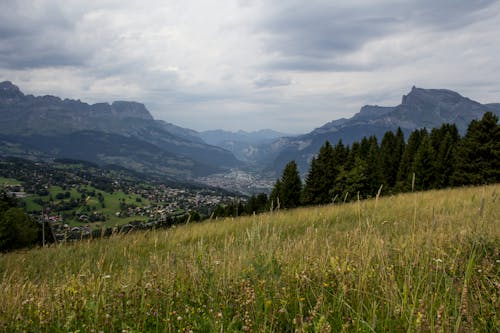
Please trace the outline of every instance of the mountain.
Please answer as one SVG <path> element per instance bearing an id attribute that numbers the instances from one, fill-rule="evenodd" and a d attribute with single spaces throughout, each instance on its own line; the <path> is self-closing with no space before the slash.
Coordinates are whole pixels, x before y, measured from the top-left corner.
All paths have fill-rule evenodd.
<path id="1" fill-rule="evenodd" d="M 429 129 L 441 126 L 444 123 L 452 123 L 456 124 L 460 132 L 464 134 L 470 121 L 481 118 L 484 113 L 491 111 L 500 116 L 500 103 L 482 104 L 462 96 L 456 92 L 444 89 L 425 89 L 413 87 L 410 92 L 402 97 L 401 105 L 392 106 L 365 105 L 352 118 L 335 120 L 325 124 L 307 134 L 294 137 L 281 138 L 273 142 L 268 148 L 268 156 L 261 156 L 260 164 L 267 162 L 267 169 L 279 173 L 290 160 L 296 160 L 300 170 L 303 174 L 308 170 L 309 162 L 312 157 L 327 140 L 334 145 L 341 139 L 345 145 L 361 139 L 366 136 L 374 135 L 381 139 L 385 132 L 390 130 L 395 131 L 399 126 L 407 136 L 414 129 L 425 128 Z"/>
<path id="2" fill-rule="evenodd" d="M 232 132 L 218 129 L 220 130 L 212 130 L 204 131 L 199 133 L 200 138 L 207 143 L 213 145 L 223 148 L 232 152 L 240 161 L 251 162 L 256 160 L 257 155 L 262 154 L 262 150 L 266 150 L 265 146 L 269 145 L 275 139 L 286 136 L 287 134 L 275 131 L 270 129 L 266 129 L 250 132 L 240 130 L 236 132 Z"/>
<path id="3" fill-rule="evenodd" d="M 0 139 L 3 143 L 0 153 L 6 155 L 27 154 L 33 157 L 64 157 L 79 158 L 102 164 L 112 163 L 136 170 L 162 173 L 174 177 L 194 177 L 238 166 L 242 163 L 236 159 L 232 153 L 219 147 L 206 144 L 195 132 L 166 122 L 154 119 L 143 104 L 135 102 L 118 101 L 111 103 L 99 103 L 91 105 L 77 100 L 63 99 L 53 96 L 35 96 L 23 94 L 19 88 L 6 80 L 0 84 Z"/>

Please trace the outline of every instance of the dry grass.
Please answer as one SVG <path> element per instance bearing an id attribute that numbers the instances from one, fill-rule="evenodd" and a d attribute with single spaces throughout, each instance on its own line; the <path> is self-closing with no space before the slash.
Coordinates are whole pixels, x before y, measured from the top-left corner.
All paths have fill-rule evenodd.
<path id="1" fill-rule="evenodd" d="M 168 229 L 115 236 L 104 240 L 94 240 L 0 255 L 0 331 L 82 332 L 157 332 L 216 332 L 243 331 L 270 332 L 390 331 L 425 332 L 492 332 L 500 328 L 500 203 L 500 185 L 409 194 L 347 204 L 299 209 L 243 218 L 214 221 Z"/>

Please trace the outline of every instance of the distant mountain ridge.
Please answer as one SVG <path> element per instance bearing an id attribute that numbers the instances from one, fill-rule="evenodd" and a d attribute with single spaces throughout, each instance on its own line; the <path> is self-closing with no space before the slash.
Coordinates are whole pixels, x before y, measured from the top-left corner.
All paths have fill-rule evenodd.
<path id="1" fill-rule="evenodd" d="M 80 159 L 100 164 L 112 164 L 138 171 L 163 174 L 173 178 L 194 178 L 222 172 L 229 169 L 250 166 L 252 170 L 261 170 L 265 174 L 272 173 L 279 174 L 290 160 L 296 161 L 303 175 L 308 170 L 310 160 L 327 140 L 334 144 L 341 140 L 347 145 L 366 136 L 376 135 L 379 139 L 389 130 L 395 131 L 399 126 L 407 136 L 414 129 L 425 127 L 431 129 L 445 123 L 455 123 L 463 134 L 471 120 L 481 118 L 485 112 L 491 111 L 500 116 L 500 103 L 481 104 L 450 90 L 442 89 L 426 89 L 413 87 L 409 93 L 403 96 L 398 106 L 365 105 L 353 117 L 334 120 L 323 125 L 306 134 L 294 136 L 270 130 L 232 132 L 220 130 L 198 132 L 154 119 L 143 103 L 120 101 L 109 103 L 87 104 L 79 100 L 63 99 L 53 96 L 40 96 L 26 95 L 10 81 L 0 82 L 0 154 L 36 159 L 69 158 Z"/>
<path id="2" fill-rule="evenodd" d="M 438 127 L 445 123 L 454 123 L 462 134 L 466 131 L 468 124 L 474 119 L 480 119 L 488 110 L 500 116 L 500 103 L 482 104 L 462 96 L 456 92 L 445 89 L 426 89 L 413 87 L 409 93 L 403 96 L 401 104 L 394 106 L 365 105 L 352 117 L 348 119 L 343 118 L 329 122 L 307 134 L 294 137 L 280 138 L 267 147 L 267 154 L 258 157 L 261 163 L 267 163 L 267 169 L 279 173 L 290 160 L 296 160 L 302 173 L 306 173 L 311 158 L 327 140 L 334 145 L 341 139 L 345 145 L 361 139 L 365 136 L 375 135 L 380 139 L 389 130 L 395 131 L 399 126 L 406 135 L 418 128 L 433 128 Z"/>
<path id="3" fill-rule="evenodd" d="M 227 150 L 206 144 L 195 132 L 163 121 L 155 120 L 143 104 L 135 102 L 118 101 L 111 103 L 98 103 L 91 105 L 77 100 L 63 99 L 53 96 L 36 96 L 23 94 L 20 89 L 9 81 L 0 82 L 0 132 L 4 144 L 0 151 L 4 154 L 22 154 L 28 152 L 34 156 L 44 156 L 84 158 L 92 162 L 103 163 L 112 160 L 125 167 L 137 170 L 159 172 L 175 177 L 193 177 L 238 166 L 240 162 Z M 93 147 L 88 146 L 85 155 L 80 150 L 77 139 L 90 138 L 94 143 Z M 145 155 L 137 155 L 137 147 L 144 149 Z M 75 143 L 74 147 L 67 146 L 63 141 Z"/>
<path id="4" fill-rule="evenodd" d="M 234 132 L 227 131 L 218 129 L 220 130 L 211 130 L 199 132 L 199 135 L 206 143 L 224 148 L 232 152 L 240 161 L 251 162 L 255 159 L 255 155 L 259 153 L 259 147 L 270 144 L 275 139 L 289 135 L 287 134 L 269 129 L 265 129 L 249 132 L 241 130 Z"/>

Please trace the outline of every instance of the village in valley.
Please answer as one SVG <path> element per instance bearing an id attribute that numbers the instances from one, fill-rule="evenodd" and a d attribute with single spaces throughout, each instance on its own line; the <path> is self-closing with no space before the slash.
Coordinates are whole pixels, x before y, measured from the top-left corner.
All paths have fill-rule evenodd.
<path id="1" fill-rule="evenodd" d="M 119 169 L 104 169 L 86 162 L 65 160 L 50 164 L 17 159 L 2 159 L 1 163 L 0 186 L 9 194 L 16 197 L 24 208 L 40 223 L 48 226 L 55 240 L 74 239 L 113 232 L 127 232 L 134 229 L 143 229 L 166 226 L 209 218 L 216 207 L 244 200 L 243 196 L 220 189 L 173 182 L 131 173 L 127 170 Z"/>

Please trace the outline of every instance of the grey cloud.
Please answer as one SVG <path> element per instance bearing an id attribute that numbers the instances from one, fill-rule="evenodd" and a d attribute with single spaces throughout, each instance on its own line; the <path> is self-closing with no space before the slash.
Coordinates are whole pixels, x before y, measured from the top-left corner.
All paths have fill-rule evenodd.
<path id="1" fill-rule="evenodd" d="M 81 49 L 77 49 L 71 39 L 75 27 L 73 19 L 62 13 L 57 4 L 46 3 L 42 6 L 38 4 L 26 1 L 5 1 L 0 12 L 0 67 L 10 69 L 33 68 L 39 68 L 55 66 L 73 66 L 83 64 L 89 53 Z"/>
<path id="2" fill-rule="evenodd" d="M 263 76 L 254 80 L 254 85 L 259 88 L 270 88 L 274 87 L 287 86 L 291 84 L 292 82 L 290 78 L 271 76 Z"/>
<path id="3" fill-rule="evenodd" d="M 496 0 L 466 1 L 437 1 L 426 0 L 414 2 L 389 2 L 374 4 L 368 1 L 363 5 L 344 6 L 329 1 L 295 2 L 291 5 L 287 2 L 281 2 L 270 7 L 269 14 L 258 23 L 257 32 L 264 35 L 265 51 L 275 58 L 268 64 L 268 68 L 296 70 L 324 70 L 337 71 L 364 70 L 359 65 L 339 62 L 337 58 L 345 56 L 359 50 L 367 43 L 393 34 L 421 30 L 442 31 L 461 28 L 496 13 L 491 13 L 486 10 Z"/>
<path id="4" fill-rule="evenodd" d="M 266 70 L 289 70 L 309 72 L 325 72 L 323 71 L 342 72 L 369 71 L 375 68 L 377 64 L 363 64 L 349 63 L 337 61 L 333 58 L 329 60 L 326 56 L 321 58 L 298 56 L 290 56 L 270 61 L 261 67 Z"/>
<path id="5" fill-rule="evenodd" d="M 406 11 L 401 14 L 415 26 L 424 25 L 428 25 L 432 28 L 439 30 L 452 30 L 459 29 L 478 21 L 499 14 L 487 10 L 493 3 L 498 3 L 498 0 L 477 0 L 473 1 L 467 0 L 443 0 L 439 1 L 431 0 L 423 0 L 411 5 L 406 6 Z"/>

